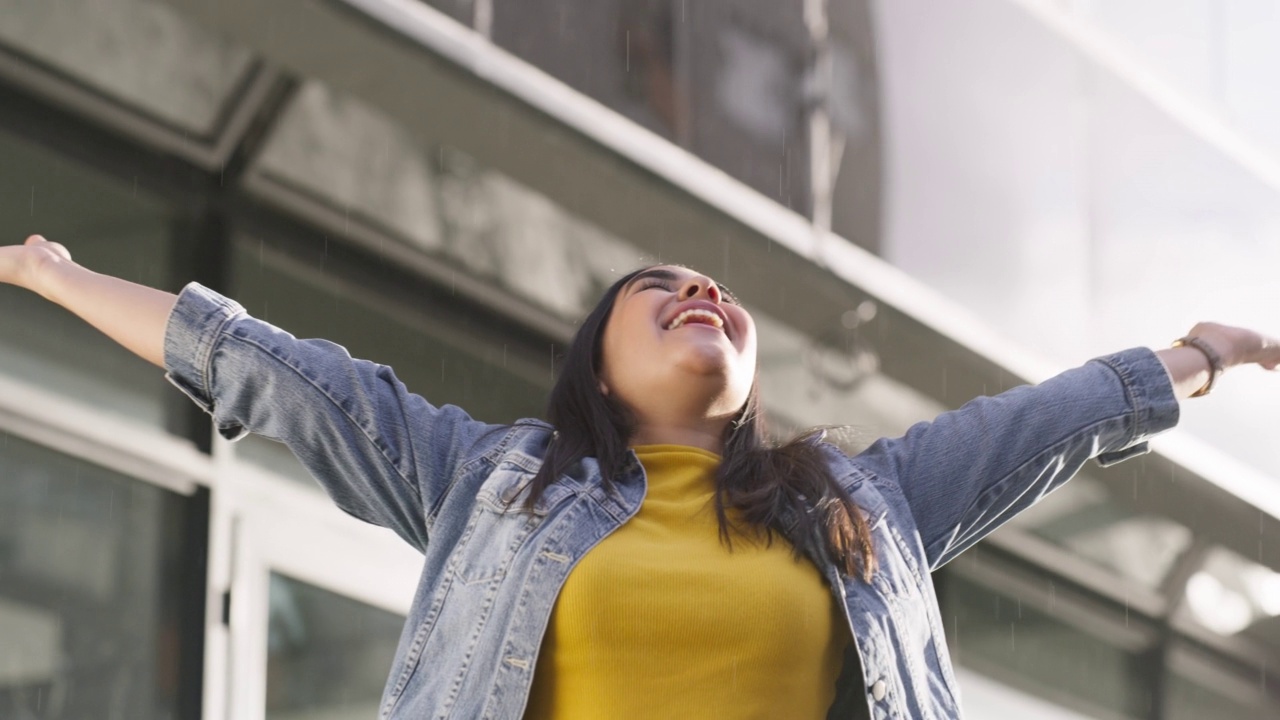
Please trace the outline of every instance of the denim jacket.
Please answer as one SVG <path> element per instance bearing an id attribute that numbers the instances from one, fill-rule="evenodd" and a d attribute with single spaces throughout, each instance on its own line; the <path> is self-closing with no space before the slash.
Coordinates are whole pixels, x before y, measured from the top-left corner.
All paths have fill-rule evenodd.
<path id="1" fill-rule="evenodd" d="M 391 529 L 424 554 L 423 568 L 381 703 L 380 719 L 518 719 L 524 711 L 544 632 L 561 586 L 579 559 L 637 512 L 646 493 L 646 477 L 633 453 L 611 492 L 604 489 L 596 460 L 589 458 L 551 485 L 532 512 L 519 507 L 551 436 L 551 426 L 533 418 L 502 426 L 479 422 L 454 405 L 435 406 L 407 390 L 388 366 L 352 358 L 342 346 L 321 339 L 300 339 L 246 314 L 241 305 L 196 283 L 185 286 L 167 323 L 164 347 L 166 378 L 212 415 L 217 432 L 233 441 L 251 431 L 286 443 L 343 510 L 363 520 Z M 851 457 L 828 443 L 820 444 L 836 476 L 869 518 L 880 568 L 870 583 L 840 573 L 833 562 L 815 557 L 855 638 L 829 718 L 956 718 L 961 710 L 930 573 L 1070 478 L 1090 458 L 1107 465 L 1147 451 L 1147 439 L 1177 424 L 1180 409 L 1164 366 L 1149 348 L 1134 348 L 1090 361 L 1041 383 L 978 399 Z"/>

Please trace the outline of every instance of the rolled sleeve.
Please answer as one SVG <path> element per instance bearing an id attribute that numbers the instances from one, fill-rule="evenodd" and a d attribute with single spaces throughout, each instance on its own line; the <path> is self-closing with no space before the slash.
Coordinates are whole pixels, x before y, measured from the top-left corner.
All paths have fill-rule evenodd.
<path id="1" fill-rule="evenodd" d="M 1132 419 L 1130 436 L 1119 449 L 1100 453 L 1095 460 L 1105 468 L 1135 456 L 1149 452 L 1149 440 L 1159 434 L 1176 426 L 1180 416 L 1180 406 L 1167 370 L 1156 354 L 1148 348 L 1136 348 L 1096 359 L 1111 368 L 1119 377 L 1128 400 Z"/>
<path id="2" fill-rule="evenodd" d="M 211 381 L 214 351 L 228 323 L 237 316 L 246 314 L 245 308 L 238 303 L 195 282 L 188 284 L 180 293 L 167 321 L 164 344 L 165 379 L 182 391 L 207 413 L 215 415 L 214 394 Z M 249 433 L 242 425 L 232 423 L 226 426 L 218 425 L 218 432 L 230 440 L 236 440 Z"/>

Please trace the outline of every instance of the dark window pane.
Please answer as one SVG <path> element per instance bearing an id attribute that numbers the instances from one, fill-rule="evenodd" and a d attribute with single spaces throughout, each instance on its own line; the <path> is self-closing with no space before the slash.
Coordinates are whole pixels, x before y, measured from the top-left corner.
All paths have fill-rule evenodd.
<path id="1" fill-rule="evenodd" d="M 586 4 L 562 0 L 495 0 L 493 41 L 637 123 L 681 145 L 773 199 L 803 213 L 809 212 L 807 122 L 802 95 L 809 43 L 800 0 L 707 3 L 678 0 L 606 0 Z"/>
<path id="2" fill-rule="evenodd" d="M 1246 667 L 1237 662 L 1191 650 L 1184 647 L 1174 652 L 1171 659 L 1166 701 L 1168 720 L 1198 720 L 1202 718 L 1230 718 L 1234 720 L 1262 720 L 1280 717 L 1280 691 L 1272 668 Z"/>
<path id="3" fill-rule="evenodd" d="M 266 719 L 271 720 L 367 720 L 377 716 L 380 696 L 391 666 L 403 622 L 403 617 L 273 572 L 270 583 Z"/>
<path id="4" fill-rule="evenodd" d="M 673 14 L 672 4 L 666 0 L 604 0 L 588 3 L 565 0 L 494 0 L 493 41 L 579 91 L 599 101 L 645 127 L 670 139 L 680 138 L 687 114 L 676 66 L 676 41 L 683 19 Z"/>
<path id="5" fill-rule="evenodd" d="M 173 718 L 192 711 L 199 673 L 204 566 L 198 502 L 9 436 L 0 441 L 0 647 L 0 717 L 41 719 L 121 717 L 142 720 Z"/>
<path id="6" fill-rule="evenodd" d="M 423 0 L 428 4 L 461 23 L 469 27 L 473 25 L 475 9 L 475 0 Z"/>
<path id="7" fill-rule="evenodd" d="M 946 572 L 944 588 L 944 614 L 950 648 L 957 664 L 1055 702 L 1065 702 L 1081 712 L 1103 716 L 1145 718 L 1149 716 L 1150 699 L 1143 681 L 1144 669 L 1137 653 L 1120 645 L 1121 639 L 1109 637 L 1102 620 L 1094 627 L 1082 627 L 1064 620 L 1060 605 L 1051 611 L 1038 603 L 988 588 L 953 572 Z"/>

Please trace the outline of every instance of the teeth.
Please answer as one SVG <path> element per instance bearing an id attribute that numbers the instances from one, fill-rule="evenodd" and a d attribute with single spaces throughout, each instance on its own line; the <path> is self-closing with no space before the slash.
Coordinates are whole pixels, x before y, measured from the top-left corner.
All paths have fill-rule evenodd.
<path id="1" fill-rule="evenodd" d="M 674 330 L 686 323 L 688 319 L 695 316 L 707 319 L 711 325 L 717 328 L 723 329 L 723 322 L 719 316 L 712 312 L 701 309 L 690 309 L 679 314 L 670 324 L 666 330 Z"/>

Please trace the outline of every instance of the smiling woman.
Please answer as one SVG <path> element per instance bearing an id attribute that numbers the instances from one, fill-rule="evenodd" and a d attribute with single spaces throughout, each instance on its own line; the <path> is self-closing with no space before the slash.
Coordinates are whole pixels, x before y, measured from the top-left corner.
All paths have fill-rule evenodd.
<path id="1" fill-rule="evenodd" d="M 0 247 L 0 278 L 64 306 L 140 356 L 167 370 L 167 378 L 212 416 L 217 431 L 232 441 L 254 432 L 285 443 L 343 510 L 393 530 L 424 554 L 423 572 L 380 707 L 386 718 L 787 717 L 959 717 L 955 683 L 930 573 L 1071 478 L 1091 458 L 1107 466 L 1147 451 L 1149 439 L 1178 423 L 1181 399 L 1206 394 L 1224 369 L 1249 363 L 1273 370 L 1280 361 L 1280 342 L 1249 330 L 1201 322 L 1173 349 L 1136 347 L 1100 357 L 1041 383 L 977 399 L 852 456 L 812 431 L 778 445 L 766 440 L 756 378 L 757 340 L 753 318 L 709 277 L 678 265 L 647 268 L 615 281 L 579 328 L 549 399 L 547 421 L 527 417 L 505 425 L 479 422 L 455 405 L 435 405 L 408 390 L 388 366 L 352 358 L 340 344 L 295 336 L 246 313 L 242 304 L 193 282 L 177 296 L 87 270 L 61 245 L 33 235 L 24 245 Z"/>

